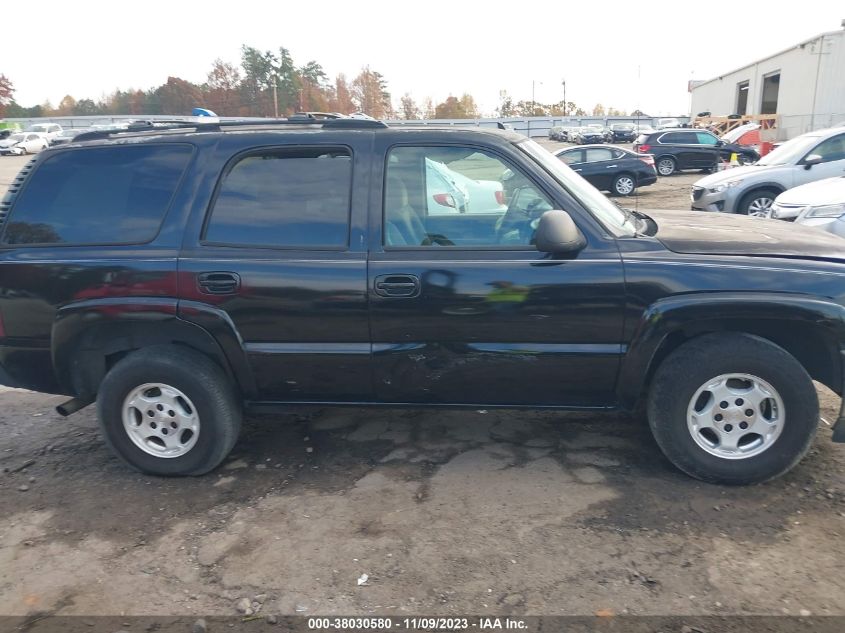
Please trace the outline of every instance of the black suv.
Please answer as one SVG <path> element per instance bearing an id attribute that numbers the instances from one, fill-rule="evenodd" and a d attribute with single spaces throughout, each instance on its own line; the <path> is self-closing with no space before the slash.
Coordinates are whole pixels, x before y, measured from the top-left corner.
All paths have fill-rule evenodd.
<path id="1" fill-rule="evenodd" d="M 838 237 L 774 221 L 762 233 L 755 218 L 688 212 L 637 213 L 618 207 L 535 142 L 515 133 L 486 130 L 389 127 L 377 121 L 340 119 L 252 123 L 184 123 L 81 135 L 76 142 L 38 154 L 13 182 L 0 209 L 0 383 L 72 397 L 58 409 L 66 415 L 96 401 L 104 439 L 125 462 L 146 473 L 196 476 L 217 467 L 237 441 L 242 412 L 284 410 L 296 405 L 430 406 L 634 410 L 643 401 L 655 439 L 671 461 L 688 474 L 713 482 L 744 483 L 766 480 L 787 471 L 809 450 L 820 414 L 813 378 L 842 394 L 845 335 L 845 251 Z M 845 440 L 842 415 L 833 436 Z M 501 182 L 510 173 L 507 194 Z"/>
<path id="2" fill-rule="evenodd" d="M 714 170 L 718 162 L 731 160 L 732 154 L 736 153 L 740 164 L 745 165 L 755 163 L 760 157 L 757 151 L 752 147 L 724 142 L 709 131 L 688 129 L 664 129 L 648 134 L 642 134 L 635 140 L 634 151 L 655 155 L 657 173 L 661 176 L 669 176 L 678 171 L 694 169 L 708 171 Z"/>

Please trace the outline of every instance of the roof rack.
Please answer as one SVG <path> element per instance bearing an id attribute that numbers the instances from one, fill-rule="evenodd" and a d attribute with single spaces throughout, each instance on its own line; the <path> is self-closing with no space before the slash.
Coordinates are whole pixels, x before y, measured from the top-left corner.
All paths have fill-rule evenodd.
<path id="1" fill-rule="evenodd" d="M 298 113 L 288 118 L 222 121 L 188 121 L 181 119 L 162 119 L 132 123 L 127 127 L 97 130 L 84 132 L 74 137 L 75 142 L 114 138 L 123 135 L 146 132 L 162 132 L 174 130 L 194 130 L 198 132 L 222 132 L 242 128 L 266 128 L 309 125 L 321 126 L 325 129 L 365 129 L 388 128 L 386 124 L 379 120 L 348 118 L 330 118 L 321 113 Z"/>

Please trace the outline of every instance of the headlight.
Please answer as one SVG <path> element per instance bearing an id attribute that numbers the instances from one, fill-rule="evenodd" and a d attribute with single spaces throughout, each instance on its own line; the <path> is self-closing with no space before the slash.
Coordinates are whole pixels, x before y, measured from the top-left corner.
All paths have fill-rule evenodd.
<path id="1" fill-rule="evenodd" d="M 809 218 L 833 218 L 841 216 L 845 213 L 845 203 L 839 203 L 841 204 L 823 205 L 824 206 L 809 207 L 804 217 Z"/>
<path id="2" fill-rule="evenodd" d="M 741 179 L 735 179 L 737 180 L 727 181 L 707 190 L 711 193 L 720 193 L 724 191 L 729 188 L 733 188 L 744 181 Z"/>

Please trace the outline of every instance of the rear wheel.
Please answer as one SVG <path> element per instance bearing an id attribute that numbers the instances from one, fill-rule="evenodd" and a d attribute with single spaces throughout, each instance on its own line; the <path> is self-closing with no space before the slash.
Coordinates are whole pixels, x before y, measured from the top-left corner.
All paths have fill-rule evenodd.
<path id="1" fill-rule="evenodd" d="M 660 176 L 670 176 L 676 171 L 677 167 L 676 161 L 671 157 L 662 157 L 656 162 L 656 167 L 657 171 Z"/>
<path id="2" fill-rule="evenodd" d="M 755 336 L 736 333 L 704 335 L 681 346 L 666 358 L 655 373 L 648 399 L 648 418 L 655 439 L 669 460 L 687 474 L 708 482 L 727 484 L 750 484 L 769 480 L 790 470 L 808 451 L 816 432 L 818 417 L 818 398 L 811 378 L 795 358 L 777 345 Z"/>
<path id="3" fill-rule="evenodd" d="M 756 217 L 769 217 L 771 206 L 778 194 L 777 190 L 764 188 L 755 190 L 745 195 L 741 198 L 735 213 Z"/>
<path id="4" fill-rule="evenodd" d="M 628 196 L 634 193 L 636 186 L 634 179 L 630 174 L 619 174 L 614 180 L 612 187 L 613 193 L 620 196 Z"/>
<path id="5" fill-rule="evenodd" d="M 240 406 L 234 390 L 222 369 L 208 358 L 192 350 L 167 345 L 140 350 L 119 361 L 107 374 L 100 387 L 97 403 L 101 429 L 108 444 L 123 461 L 144 473 L 168 476 L 201 475 L 215 468 L 231 450 L 237 439 L 241 422 Z"/>

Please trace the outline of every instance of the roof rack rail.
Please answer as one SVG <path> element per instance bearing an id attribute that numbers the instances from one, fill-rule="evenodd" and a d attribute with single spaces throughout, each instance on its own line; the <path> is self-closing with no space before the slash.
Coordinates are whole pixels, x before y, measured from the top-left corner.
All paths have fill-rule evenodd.
<path id="1" fill-rule="evenodd" d="M 364 129 L 387 128 L 386 124 L 379 120 L 361 119 L 340 117 L 334 118 L 314 116 L 326 113 L 298 113 L 288 118 L 282 119 L 268 119 L 221 121 L 189 121 L 178 119 L 140 121 L 123 128 L 106 129 L 84 132 L 73 138 L 74 142 L 113 138 L 122 135 L 144 132 L 190 129 L 198 131 L 224 131 L 231 129 L 250 127 L 279 127 L 301 125 L 318 125 L 328 129 Z"/>

